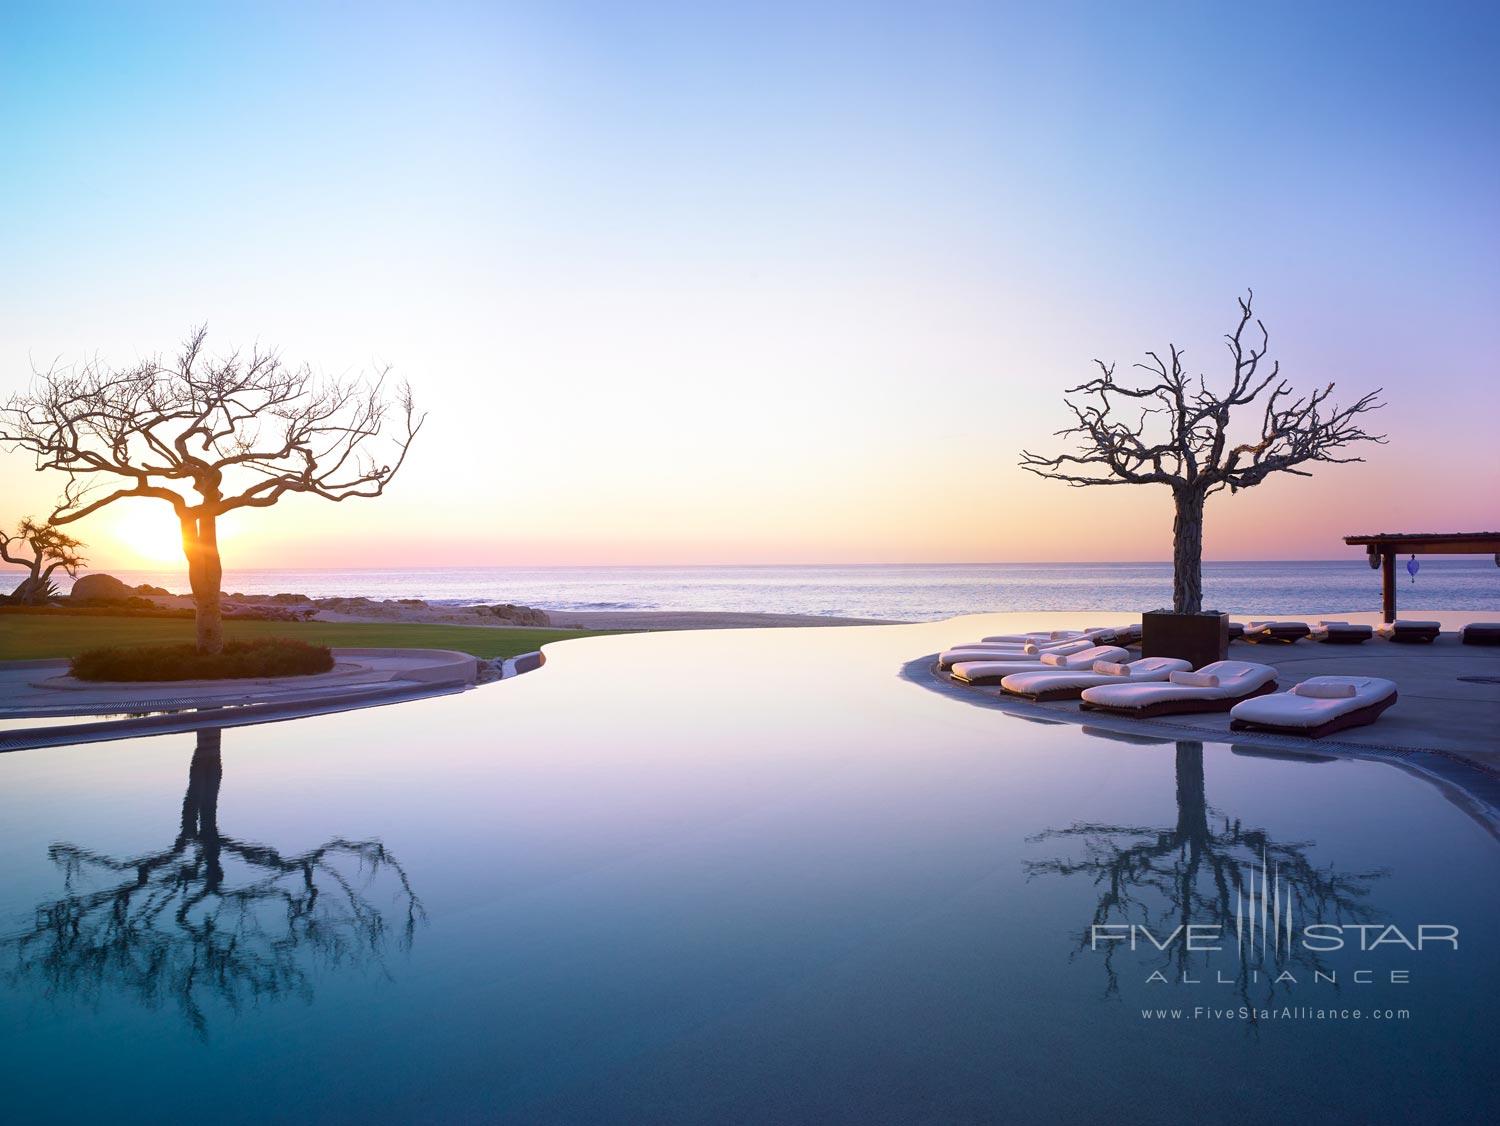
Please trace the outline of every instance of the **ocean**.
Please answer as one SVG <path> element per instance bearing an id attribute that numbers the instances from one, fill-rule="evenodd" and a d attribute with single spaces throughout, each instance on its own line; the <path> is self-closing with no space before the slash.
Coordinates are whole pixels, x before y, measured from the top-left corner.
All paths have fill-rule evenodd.
<path id="1" fill-rule="evenodd" d="M 301 593 L 313 596 L 367 596 L 378 599 L 416 598 L 443 605 L 508 602 L 561 611 L 612 610 L 750 611 L 920 621 L 976 612 L 1042 610 L 1146 610 L 1171 603 L 1171 571 L 1169 563 L 1052 563 L 1018 564 L 635 567 L 482 567 L 310 570 L 226 570 L 224 590 L 249 594 Z M 1222 562 L 1204 564 L 1205 606 L 1239 614 L 1291 615 L 1379 610 L 1381 577 L 1358 555 L 1344 561 Z M 1489 557 L 1425 559 L 1414 582 L 1399 572 L 1401 605 L 1430 610 L 1500 611 L 1500 570 Z M 122 580 L 186 591 L 185 575 L 180 571 L 115 571 Z"/>

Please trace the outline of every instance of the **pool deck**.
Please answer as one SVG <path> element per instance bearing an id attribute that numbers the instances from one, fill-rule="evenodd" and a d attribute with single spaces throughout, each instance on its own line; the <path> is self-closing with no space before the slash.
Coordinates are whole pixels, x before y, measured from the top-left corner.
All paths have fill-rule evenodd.
<path id="1" fill-rule="evenodd" d="M 1006 694 L 997 686 L 969 687 L 937 668 L 935 652 L 912 660 L 904 675 L 968 703 L 997 708 L 1032 722 L 1080 724 L 1094 734 L 1127 742 L 1193 740 L 1229 743 L 1237 753 L 1293 756 L 1310 760 L 1355 757 L 1385 760 L 1459 792 L 1449 796 L 1496 827 L 1500 827 L 1500 647 L 1463 646 L 1454 630 L 1464 622 L 1484 619 L 1483 613 L 1412 613 L 1412 619 L 1441 620 L 1446 631 L 1431 644 L 1396 644 L 1379 637 L 1358 645 L 1332 645 L 1306 640 L 1290 644 L 1231 642 L 1229 657 L 1276 667 L 1281 691 L 1311 676 L 1346 674 L 1387 678 L 1398 685 L 1398 702 L 1371 725 L 1343 731 L 1322 739 L 1231 730 L 1229 713 L 1169 715 L 1143 720 L 1081 710 L 1077 701 L 1031 702 Z M 1035 625 L 1038 615 L 1027 615 L 1027 628 L 1081 628 L 1084 615 L 1050 615 L 1056 624 Z M 1378 624 L 1378 615 L 1326 615 L 1364 624 Z M 953 645 L 977 639 L 955 623 Z M 1109 615 L 1090 614 L 1088 625 L 1110 624 Z"/>

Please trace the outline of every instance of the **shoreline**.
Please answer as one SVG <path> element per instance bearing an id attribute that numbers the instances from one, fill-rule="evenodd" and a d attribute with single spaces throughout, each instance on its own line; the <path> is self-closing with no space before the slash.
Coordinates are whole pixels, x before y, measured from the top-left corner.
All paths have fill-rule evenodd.
<path id="1" fill-rule="evenodd" d="M 622 610 L 550 610 L 509 603 L 445 604 L 416 599 L 375 599 L 367 597 L 314 597 L 298 594 L 261 595 L 225 593 L 222 602 L 225 620 L 246 619 L 378 624 L 445 625 L 491 628 L 549 630 L 633 631 L 819 627 L 910 624 L 902 620 L 766 611 L 721 611 L 650 609 Z M 176 613 L 194 609 L 192 596 L 162 592 L 159 588 L 125 588 L 133 601 Z"/>

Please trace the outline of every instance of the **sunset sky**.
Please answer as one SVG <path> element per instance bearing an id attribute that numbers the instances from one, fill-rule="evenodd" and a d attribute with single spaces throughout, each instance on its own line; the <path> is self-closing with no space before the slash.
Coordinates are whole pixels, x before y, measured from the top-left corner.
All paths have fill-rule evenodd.
<path id="1" fill-rule="evenodd" d="M 1222 376 L 1236 296 L 1252 286 L 1285 374 L 1304 388 L 1335 380 L 1344 399 L 1383 385 L 1390 442 L 1359 466 L 1332 466 L 1209 503 L 1205 554 L 1214 559 L 1346 557 L 1341 535 L 1376 530 L 1478 530 L 1499 524 L 1500 22 L 1493 5 L 1147 5 L 931 4 L 702 4 L 248 5 L 6 6 L 0 18 L 0 246 L 0 394 L 23 388 L 33 367 L 95 355 L 121 363 L 173 347 L 193 324 L 208 321 L 212 346 L 262 342 L 335 375 L 390 362 L 432 414 L 407 468 L 387 497 L 372 503 L 295 503 L 231 519 L 224 540 L 226 566 L 1164 559 L 1170 556 L 1170 495 L 1163 489 L 1068 490 L 1017 469 L 1019 448 L 1054 449 L 1063 388 L 1088 377 L 1094 356 L 1128 364 L 1174 340 L 1209 377 Z M 174 561 L 176 529 L 166 506 L 143 501 L 76 524 L 98 566 L 151 567 Z M 49 509 L 61 482 L 35 473 L 24 454 L 0 454 L 0 526 Z"/>

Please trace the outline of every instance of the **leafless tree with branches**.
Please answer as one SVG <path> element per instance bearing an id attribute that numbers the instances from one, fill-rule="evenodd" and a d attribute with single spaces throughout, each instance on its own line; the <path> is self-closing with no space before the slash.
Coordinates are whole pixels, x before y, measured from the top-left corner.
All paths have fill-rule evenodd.
<path id="1" fill-rule="evenodd" d="M 1228 390 L 1210 390 L 1203 376 L 1191 376 L 1184 370 L 1182 350 L 1172 344 L 1165 361 L 1157 352 L 1148 352 L 1149 362 L 1135 365 L 1155 378 L 1148 386 L 1126 386 L 1115 382 L 1115 365 L 1095 360 L 1102 374 L 1066 391 L 1075 422 L 1055 435 L 1077 440 L 1077 452 L 1049 457 L 1023 450 L 1020 465 L 1028 471 L 1075 486 L 1162 484 L 1170 487 L 1174 497 L 1174 611 L 1194 614 L 1202 609 L 1201 561 L 1204 505 L 1208 497 L 1224 489 L 1233 492 L 1259 484 L 1275 472 L 1309 477 L 1311 462 L 1346 463 L 1364 460 L 1345 451 L 1360 443 L 1386 441 L 1362 429 L 1361 416 L 1382 406 L 1379 388 L 1343 408 L 1330 402 L 1334 384 L 1301 396 L 1280 376 L 1278 360 L 1263 375 L 1261 367 L 1268 348 L 1268 332 L 1252 310 L 1253 292 L 1239 300 L 1240 321 L 1226 339 L 1233 366 Z M 1237 408 L 1247 408 L 1269 390 L 1261 405 L 1259 433 L 1230 434 Z"/>
<path id="2" fill-rule="evenodd" d="M 179 519 L 196 613 L 199 652 L 212 653 L 222 649 L 221 564 L 217 538 L 217 518 L 240 509 L 270 507 L 289 494 L 308 494 L 332 501 L 380 496 L 401 466 L 425 417 L 416 411 L 409 386 L 402 384 L 393 399 L 384 394 L 388 368 L 369 381 L 317 379 L 309 367 L 290 368 L 275 352 L 260 349 L 211 357 L 205 350 L 206 326 L 194 329 L 173 361 L 157 356 L 120 371 L 93 360 L 77 368 L 54 368 L 37 374 L 29 391 L 12 397 L 0 412 L 0 442 L 33 453 L 38 470 L 60 470 L 69 476 L 65 492 L 49 523 L 67 525 L 120 500 L 141 497 L 168 502 Z M 389 452 L 382 461 L 373 453 L 383 440 Z"/>
<path id="3" fill-rule="evenodd" d="M 52 589 L 51 577 L 59 568 L 72 577 L 85 562 L 80 550 L 85 545 L 50 524 L 27 517 L 20 522 L 14 536 L 0 529 L 0 559 L 8 563 L 26 568 L 29 576 L 12 592 L 11 599 L 22 603 L 35 604 L 46 601 Z"/>

